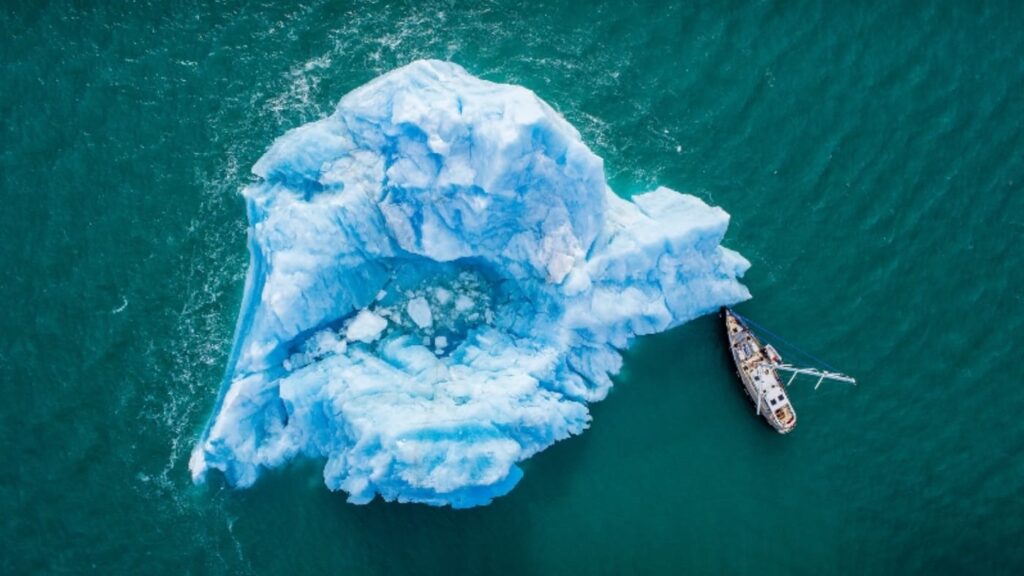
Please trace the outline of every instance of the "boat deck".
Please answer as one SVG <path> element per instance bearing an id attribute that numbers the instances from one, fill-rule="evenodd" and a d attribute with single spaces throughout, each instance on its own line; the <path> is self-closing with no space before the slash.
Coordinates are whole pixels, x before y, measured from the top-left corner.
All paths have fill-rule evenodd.
<path id="1" fill-rule="evenodd" d="M 737 369 L 748 395 L 761 412 L 766 421 L 780 433 L 787 433 L 795 427 L 796 417 L 782 382 L 762 344 L 744 324 L 727 308 L 724 315 L 731 350 Z"/>

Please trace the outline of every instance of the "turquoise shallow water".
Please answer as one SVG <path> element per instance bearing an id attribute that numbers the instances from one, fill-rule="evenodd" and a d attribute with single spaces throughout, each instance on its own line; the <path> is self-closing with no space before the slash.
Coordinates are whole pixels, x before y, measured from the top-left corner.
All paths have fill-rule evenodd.
<path id="1" fill-rule="evenodd" d="M 1024 4 L 1009 2 L 749 3 L 582 3 L 551 7 L 506 3 L 312 3 L 300 8 L 262 4 L 12 2 L 0 14 L 0 200 L 0 298 L 0 450 L 0 573 L 550 573 L 1020 573 L 1024 568 L 1024 459 L 1024 373 L 1014 346 L 1024 339 L 1020 242 L 1024 225 Z M 190 484 L 186 459 L 216 397 L 247 266 L 244 205 L 236 190 L 249 181 L 248 168 L 280 132 L 328 113 L 342 94 L 387 70 L 420 57 L 451 59 L 486 79 L 524 84 L 561 111 L 601 157 L 617 191 L 626 195 L 664 184 L 720 205 L 734 216 L 726 242 L 754 263 L 746 280 L 755 297 L 739 309 L 860 378 L 860 387 L 794 388 L 800 428 L 781 438 L 757 421 L 732 376 L 714 317 L 636 343 L 609 399 L 593 407 L 593 428 L 526 462 L 523 483 L 491 507 L 462 511 L 376 503 L 356 508 L 323 488 L 315 462 L 272 473 L 247 492 Z"/>

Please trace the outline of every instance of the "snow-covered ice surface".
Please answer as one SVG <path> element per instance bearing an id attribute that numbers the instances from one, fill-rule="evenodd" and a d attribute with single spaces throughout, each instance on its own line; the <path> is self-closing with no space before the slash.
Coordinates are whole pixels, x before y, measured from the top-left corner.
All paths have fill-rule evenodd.
<path id="1" fill-rule="evenodd" d="M 730 217 L 722 210 L 663 187 L 624 201 L 607 187 L 602 161 L 583 144 L 577 131 L 528 89 L 479 80 L 451 62 L 418 61 L 385 75 L 345 95 L 332 116 L 294 129 L 276 140 L 252 170 L 261 180 L 246 188 L 251 260 L 234 342 L 220 398 L 189 463 L 194 479 L 201 482 L 211 469 L 221 471 L 232 485 L 246 487 L 263 471 L 302 456 L 325 459 L 324 478 L 329 489 L 346 491 L 352 503 L 366 503 L 375 498 L 461 507 L 486 504 L 511 490 L 523 473 L 515 464 L 589 426 L 587 403 L 604 399 L 621 364 L 620 352 L 634 336 L 662 331 L 750 295 L 737 280 L 750 265 L 738 254 L 720 246 Z"/>

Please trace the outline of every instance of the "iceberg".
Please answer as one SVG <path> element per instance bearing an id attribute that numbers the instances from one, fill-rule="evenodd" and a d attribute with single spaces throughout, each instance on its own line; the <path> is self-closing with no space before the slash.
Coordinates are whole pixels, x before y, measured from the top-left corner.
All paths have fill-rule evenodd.
<path id="1" fill-rule="evenodd" d="M 581 140 L 579 133 L 547 104 L 526 88 L 480 80 L 451 62 L 417 61 L 380 77 L 344 96 L 332 116 L 295 128 L 276 140 L 252 170 L 259 179 L 242 191 L 248 211 L 250 261 L 241 309 L 220 395 L 189 462 L 196 483 L 216 469 L 234 487 L 250 487 L 262 473 L 298 458 L 321 459 L 326 487 L 346 492 L 351 503 L 364 504 L 375 498 L 463 508 L 486 504 L 512 490 L 523 474 L 518 464 L 554 443 L 585 431 L 590 422 L 588 403 L 605 399 L 622 364 L 620 353 L 636 336 L 664 331 L 722 306 L 750 298 L 739 279 L 750 265 L 740 254 L 720 246 L 730 218 L 724 210 L 663 187 L 627 200 L 615 195 L 606 182 L 602 161 Z"/>

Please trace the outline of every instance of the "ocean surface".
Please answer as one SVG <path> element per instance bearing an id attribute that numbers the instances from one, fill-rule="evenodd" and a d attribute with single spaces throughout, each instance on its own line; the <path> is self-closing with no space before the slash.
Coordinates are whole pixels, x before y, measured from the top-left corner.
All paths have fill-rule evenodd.
<path id="1" fill-rule="evenodd" d="M 1021 574 L 1024 570 L 1024 388 L 1022 284 L 1024 272 L 1024 4 L 1017 2 L 580 2 L 554 6 L 524 2 L 281 3 L 117 2 L 13 2 L 0 9 L 0 484 L 0 573 L 7 574 L 914 574 Z M 248 168 L 283 131 L 328 114 L 343 94 L 389 69 L 426 57 L 453 60 L 478 77 L 528 86 L 568 118 L 605 163 L 613 188 L 624 197 L 663 184 L 721 206 L 734 217 L 725 244 L 752 260 L 746 282 L 755 297 L 738 310 L 860 380 L 857 387 L 801 381 L 791 391 L 801 425 L 783 438 L 756 418 L 731 369 L 717 317 L 708 317 L 636 342 L 608 400 L 592 406 L 593 428 L 528 460 L 521 485 L 491 506 L 464 511 L 382 503 L 354 507 L 324 488 L 317 461 L 269 473 L 250 490 L 230 490 L 218 476 L 198 488 L 190 482 L 187 459 L 217 397 L 248 265 L 241 187 L 252 180 Z"/>

